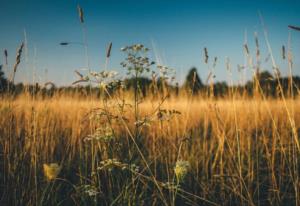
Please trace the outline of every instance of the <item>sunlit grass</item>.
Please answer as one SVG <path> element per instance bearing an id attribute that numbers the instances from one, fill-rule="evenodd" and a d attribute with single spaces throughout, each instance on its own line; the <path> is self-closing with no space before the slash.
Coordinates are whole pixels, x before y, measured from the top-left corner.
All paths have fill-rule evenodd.
<path id="1" fill-rule="evenodd" d="M 300 121 L 299 100 L 287 100 L 287 107 L 279 100 L 211 100 L 189 100 L 185 98 L 171 98 L 165 101 L 161 107 L 165 109 L 172 108 L 181 112 L 166 121 L 155 121 L 144 127 L 140 137 L 136 140 L 155 178 L 151 176 L 125 129 L 119 122 L 112 126 L 116 137 L 108 141 L 96 140 L 91 142 L 83 140 L 96 129 L 96 123 L 85 115 L 92 109 L 103 106 L 101 102 L 94 100 L 83 100 L 73 101 L 67 98 L 40 100 L 33 100 L 22 97 L 12 101 L 4 100 L 0 102 L 1 150 L 3 157 L 2 190 L 10 193 L 6 195 L 7 201 L 16 204 L 23 204 L 37 201 L 49 204 L 76 204 L 107 204 L 111 203 L 120 204 L 134 203 L 155 204 L 173 204 L 174 197 L 177 204 L 229 204 L 281 204 L 288 202 L 295 205 L 299 186 L 299 152 L 295 144 L 291 126 L 286 110 L 293 111 L 292 116 L 296 128 L 299 133 Z M 54 161 L 62 166 L 58 178 L 65 181 L 56 181 L 49 187 L 44 174 L 43 165 Z M 190 165 L 178 189 L 174 188 L 176 184 L 176 160 L 185 160 Z M 141 116 L 152 111 L 159 102 L 146 100 L 140 106 Z M 121 163 L 111 165 L 109 170 L 97 170 L 102 161 L 113 157 Z M 133 130 L 134 117 L 132 108 L 128 108 L 127 113 L 129 129 Z M 134 164 L 140 168 L 136 170 L 122 169 L 122 165 L 130 167 Z M 160 193 L 156 187 L 154 180 L 162 188 Z M 107 105 L 113 105 L 113 101 L 108 100 Z M 110 112 L 115 113 L 115 109 L 111 107 Z"/>

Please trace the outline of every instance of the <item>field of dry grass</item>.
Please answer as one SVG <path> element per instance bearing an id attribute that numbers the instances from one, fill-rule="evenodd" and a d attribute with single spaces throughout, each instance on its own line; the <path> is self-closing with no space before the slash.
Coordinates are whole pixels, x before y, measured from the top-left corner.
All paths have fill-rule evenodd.
<path id="1" fill-rule="evenodd" d="M 141 123 L 137 137 L 133 135 L 135 128 L 133 102 L 128 101 L 120 111 L 117 100 L 108 100 L 104 102 L 97 100 L 77 100 L 62 97 L 43 100 L 37 100 L 24 96 L 14 100 L 2 99 L 0 104 L 1 176 L 1 194 L 3 203 L 23 205 L 27 204 L 70 205 L 89 205 L 93 204 L 108 205 L 182 205 L 298 205 L 300 200 L 299 163 L 300 154 L 299 143 L 300 119 L 299 100 L 260 100 L 242 99 L 208 100 L 193 98 L 170 98 L 163 102 L 146 100 L 141 103 L 139 108 Z M 47 173 L 42 165 L 56 162 L 59 166 L 59 172 L 54 178 L 47 181 Z M 105 114 L 100 111 L 95 108 L 106 108 Z M 179 112 L 159 112 L 165 110 L 177 110 Z M 187 164 L 176 165 L 181 161 Z M 179 180 L 180 171 L 183 173 Z"/>
<path id="2" fill-rule="evenodd" d="M 233 69 L 228 57 L 225 66 L 228 83 L 216 83 L 215 74 L 217 59 L 209 56 L 208 49 L 204 48 L 204 62 L 208 69 L 207 83 L 202 83 L 196 68 L 190 70 L 183 85 L 175 84 L 175 69 L 155 63 L 148 56 L 149 49 L 140 43 L 123 47 L 124 59 L 120 64 L 126 75 L 121 78 L 118 73 L 109 69 L 112 43 L 108 44 L 104 65 L 99 72 L 90 70 L 85 20 L 82 8 L 78 4 L 78 12 L 83 38 L 82 44 L 85 54 L 86 67 L 82 70 L 74 70 L 78 78 L 69 88 L 56 88 L 53 82 L 44 82 L 44 87 L 34 80 L 32 85 L 24 84 L 15 84 L 14 80 L 21 60 L 23 48 L 27 49 L 27 42 L 21 44 L 18 49 L 14 66 L 9 69 L 7 61 L 5 68 L 10 70 L 9 78 L 0 73 L 4 85 L 0 97 L 0 205 L 172 205 L 250 205 L 291 205 L 300 206 L 300 119 L 299 78 L 293 77 L 293 61 L 289 38 L 287 51 L 282 46 L 282 59 L 288 66 L 288 77 L 282 78 L 268 39 L 268 35 L 261 14 L 260 16 L 268 51 L 266 59 L 272 59 L 273 74 L 262 72 L 262 59 L 258 38 L 255 32 L 255 53 L 250 52 L 245 36 L 244 53 L 245 65 L 238 65 L 238 71 L 241 79 L 235 84 L 232 78 Z M 251 81 L 246 83 L 246 73 L 252 72 Z M 63 47 L 73 42 L 60 42 Z"/>

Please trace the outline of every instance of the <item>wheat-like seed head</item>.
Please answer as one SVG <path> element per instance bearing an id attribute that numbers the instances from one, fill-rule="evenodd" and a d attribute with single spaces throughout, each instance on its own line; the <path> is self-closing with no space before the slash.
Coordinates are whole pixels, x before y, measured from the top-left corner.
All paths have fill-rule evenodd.
<path id="1" fill-rule="evenodd" d="M 14 67 L 14 74 L 17 70 L 17 68 L 20 62 L 21 58 L 22 51 L 24 46 L 24 45 L 23 41 L 18 49 L 16 57 L 16 61 Z"/>
<path id="2" fill-rule="evenodd" d="M 17 71 L 18 65 L 20 64 L 22 51 L 24 46 L 24 45 L 23 41 L 17 51 L 16 60 L 14 65 L 12 77 L 11 81 L 14 82 L 14 78 Z"/>

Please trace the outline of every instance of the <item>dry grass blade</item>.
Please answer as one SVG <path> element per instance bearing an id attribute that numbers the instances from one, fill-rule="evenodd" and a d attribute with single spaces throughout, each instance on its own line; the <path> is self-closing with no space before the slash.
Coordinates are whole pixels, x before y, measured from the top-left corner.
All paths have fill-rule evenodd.
<path id="1" fill-rule="evenodd" d="M 88 80 L 83 79 L 79 79 L 81 80 L 78 80 L 72 83 L 72 85 L 74 85 L 78 83 L 84 82 L 88 82 Z"/>
<path id="2" fill-rule="evenodd" d="M 210 80 L 213 74 L 211 71 L 210 71 L 205 82 L 207 83 L 205 84 L 209 84 L 209 80 Z"/>

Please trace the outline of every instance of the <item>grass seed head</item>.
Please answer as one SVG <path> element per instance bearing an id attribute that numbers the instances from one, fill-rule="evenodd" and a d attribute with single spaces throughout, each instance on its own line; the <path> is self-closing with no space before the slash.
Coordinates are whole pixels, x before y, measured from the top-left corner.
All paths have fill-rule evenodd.
<path id="1" fill-rule="evenodd" d="M 249 55 L 250 54 L 249 49 L 247 44 L 244 44 L 244 48 L 247 55 Z"/>
<path id="2" fill-rule="evenodd" d="M 208 57 L 209 59 L 208 52 L 208 51 L 206 47 L 204 49 L 204 60 L 206 65 L 208 62 Z"/>
<path id="3" fill-rule="evenodd" d="M 8 62 L 8 53 L 7 49 L 4 50 L 5 63 L 7 66 Z"/>
<path id="4" fill-rule="evenodd" d="M 111 41 L 107 49 L 106 56 L 108 59 L 110 57 L 111 53 L 112 46 L 112 42 Z"/>
<path id="5" fill-rule="evenodd" d="M 285 60 L 286 56 L 285 46 L 283 44 L 282 49 L 282 59 Z"/>

